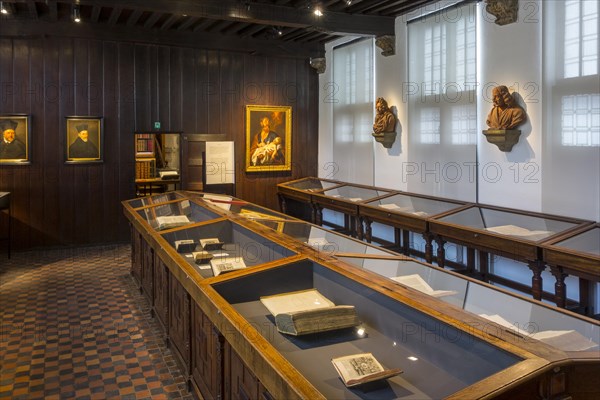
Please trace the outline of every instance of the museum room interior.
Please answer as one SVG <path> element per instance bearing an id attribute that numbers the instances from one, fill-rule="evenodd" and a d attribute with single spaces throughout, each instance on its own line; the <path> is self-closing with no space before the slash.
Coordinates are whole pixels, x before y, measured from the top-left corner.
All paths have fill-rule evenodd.
<path id="1" fill-rule="evenodd" d="M 0 398 L 263 399 L 464 399 L 591 399 L 600 396 L 600 84 L 598 1 L 592 0 L 144 0 L 9 0 L 0 4 Z"/>

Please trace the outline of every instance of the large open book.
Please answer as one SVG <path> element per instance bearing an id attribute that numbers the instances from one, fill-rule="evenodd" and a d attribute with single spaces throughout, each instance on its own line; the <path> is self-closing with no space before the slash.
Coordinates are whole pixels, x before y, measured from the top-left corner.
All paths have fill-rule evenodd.
<path id="1" fill-rule="evenodd" d="M 434 290 L 420 275 L 416 274 L 409 275 L 401 276 L 390 278 L 393 280 L 400 283 L 415 289 L 419 291 L 434 297 L 440 297 L 452 295 L 457 294 L 457 291 L 447 290 Z"/>
<path id="2" fill-rule="evenodd" d="M 286 293 L 270 296 L 260 297 L 261 302 L 275 318 L 276 325 L 279 332 L 296 336 L 353 327 L 360 323 L 354 307 L 350 305 L 341 305 L 337 306 L 315 289 Z"/>
<path id="3" fill-rule="evenodd" d="M 515 236 L 534 241 L 540 240 L 555 233 L 551 231 L 539 230 L 531 230 L 517 226 L 513 225 L 503 225 L 501 226 L 489 227 L 485 230 L 503 235 Z"/>
<path id="4" fill-rule="evenodd" d="M 213 271 L 214 277 L 218 276 L 222 273 L 224 273 L 242 269 L 246 268 L 243 258 L 238 256 L 239 257 L 214 258 L 210 260 L 210 264 Z"/>
<path id="5" fill-rule="evenodd" d="M 400 374 L 404 371 L 400 369 L 384 369 L 371 353 L 358 354 L 335 358 L 331 360 L 335 368 L 346 386 L 350 387 L 366 383 L 389 378 Z"/>
<path id="6" fill-rule="evenodd" d="M 176 216 L 164 216 L 156 217 L 157 229 L 158 230 L 170 229 L 173 228 L 186 225 L 190 223 L 190 221 L 187 216 L 183 215 Z"/>

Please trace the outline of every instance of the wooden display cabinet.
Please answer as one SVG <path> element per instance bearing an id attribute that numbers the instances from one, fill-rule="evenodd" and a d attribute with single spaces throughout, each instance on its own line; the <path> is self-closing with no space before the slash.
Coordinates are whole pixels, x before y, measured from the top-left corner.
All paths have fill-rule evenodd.
<path id="1" fill-rule="evenodd" d="M 154 276 L 153 286 L 154 292 L 153 311 L 153 315 L 159 322 L 168 339 L 169 332 L 169 289 L 170 275 L 169 270 L 158 254 L 154 253 L 154 271 L 153 278 Z"/>
<path id="2" fill-rule="evenodd" d="M 144 240 L 142 240 L 141 285 L 142 292 L 148 301 L 150 306 L 153 307 L 154 295 L 153 289 L 154 283 L 154 249 Z"/>
<path id="3" fill-rule="evenodd" d="M 197 304 L 193 304 L 192 325 L 192 372 L 191 377 L 193 390 L 197 393 L 199 398 L 210 399 L 215 399 L 232 398 L 224 394 L 223 377 L 224 359 L 224 338 Z"/>
<path id="4" fill-rule="evenodd" d="M 171 274 L 169 281 L 169 344 L 182 371 L 185 379 L 189 380 L 190 373 L 191 341 L 190 343 L 191 309 L 190 296 L 182 284 Z"/>

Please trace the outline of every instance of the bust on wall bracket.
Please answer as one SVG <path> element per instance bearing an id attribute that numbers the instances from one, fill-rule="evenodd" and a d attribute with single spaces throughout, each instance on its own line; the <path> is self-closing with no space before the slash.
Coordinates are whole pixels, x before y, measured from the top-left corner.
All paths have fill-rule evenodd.
<path id="1" fill-rule="evenodd" d="M 501 26 L 516 22 L 518 18 L 518 11 L 519 7 L 518 0 L 486 0 L 486 12 L 496 17 L 494 23 Z"/>
<path id="2" fill-rule="evenodd" d="M 486 122 L 490 129 L 481 132 L 485 135 L 488 142 L 495 145 L 503 152 L 510 152 L 513 146 L 518 142 L 521 131 L 515 128 L 523 123 L 528 119 L 524 109 L 518 105 L 506 86 L 502 85 L 493 88 L 492 92 L 494 105 L 487 118 Z"/>
<path id="3" fill-rule="evenodd" d="M 385 57 L 395 55 L 395 35 L 383 35 L 378 37 L 377 37 L 375 42 L 376 46 L 382 50 L 381 54 Z"/>
<path id="4" fill-rule="evenodd" d="M 376 99 L 376 114 L 374 123 L 372 136 L 374 137 L 376 141 L 382 144 L 386 148 L 391 148 L 396 138 L 396 117 L 388 106 L 387 102 L 384 98 L 380 97 Z"/>

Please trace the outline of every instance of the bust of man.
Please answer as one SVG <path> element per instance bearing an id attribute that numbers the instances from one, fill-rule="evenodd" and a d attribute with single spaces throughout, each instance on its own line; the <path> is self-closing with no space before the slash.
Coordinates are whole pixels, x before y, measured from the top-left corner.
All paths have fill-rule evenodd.
<path id="1" fill-rule="evenodd" d="M 396 122 L 396 118 L 388 106 L 386 100 L 379 96 L 376 101 L 376 114 L 374 123 L 373 128 L 373 136 L 380 136 L 387 132 L 395 132 Z"/>
<path id="2" fill-rule="evenodd" d="M 493 107 L 488 116 L 486 122 L 490 129 L 507 130 L 513 129 L 525 122 L 527 118 L 525 111 L 517 104 L 506 86 L 502 85 L 492 89 L 493 101 Z"/>

